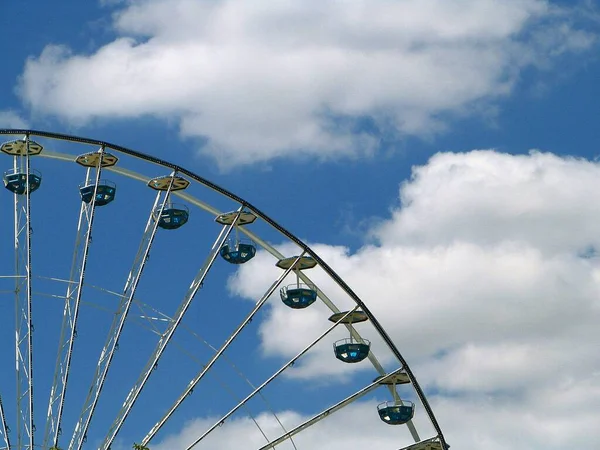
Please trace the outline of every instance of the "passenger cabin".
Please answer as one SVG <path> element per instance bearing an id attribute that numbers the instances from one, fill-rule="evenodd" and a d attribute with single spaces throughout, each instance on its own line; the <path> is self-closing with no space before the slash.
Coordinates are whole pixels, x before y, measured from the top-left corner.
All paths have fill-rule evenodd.
<path id="1" fill-rule="evenodd" d="M 227 261 L 233 264 L 242 264 L 247 262 L 255 256 L 256 252 L 256 248 L 252 241 L 238 238 L 239 239 L 232 239 L 223 245 L 220 250 L 220 256 Z"/>
<path id="2" fill-rule="evenodd" d="M 4 173 L 3 179 L 5 188 L 18 195 L 24 195 L 27 191 L 27 173 L 20 169 L 12 169 Z M 30 168 L 29 175 L 29 192 L 30 194 L 40 187 L 42 179 L 41 173 Z"/>
<path id="3" fill-rule="evenodd" d="M 256 246 L 252 240 L 248 239 L 241 239 L 239 236 L 239 227 L 253 223 L 256 219 L 256 215 L 249 211 L 241 210 L 243 211 L 235 211 L 219 215 L 215 220 L 219 224 L 227 226 L 233 226 L 233 237 L 223 244 L 219 252 L 222 258 L 232 264 L 242 264 L 247 262 L 253 258 L 256 254 Z"/>
<path id="4" fill-rule="evenodd" d="M 82 201 L 87 204 L 91 203 L 94 196 L 94 192 L 96 192 L 95 201 L 95 206 L 102 206 L 106 205 L 114 200 L 116 192 L 116 184 L 107 180 L 100 180 L 97 186 L 93 183 L 80 186 L 80 193 Z"/>
<path id="5" fill-rule="evenodd" d="M 291 285 L 285 286 L 280 289 L 280 298 L 285 305 L 293 309 L 302 309 L 308 307 L 316 301 L 317 297 L 317 290 L 314 286 L 300 282 L 300 272 L 307 269 L 314 268 L 317 263 L 312 257 L 304 255 L 285 258 L 278 261 L 276 265 L 280 268 L 286 270 L 292 269 L 296 276 L 296 283 Z"/>
<path id="6" fill-rule="evenodd" d="M 300 283 L 290 285 L 280 288 L 280 296 L 283 303 L 287 306 L 293 309 L 302 309 L 308 307 L 316 301 L 317 297 L 317 293 L 315 287 Z"/>
<path id="7" fill-rule="evenodd" d="M 414 403 L 405 401 L 404 402 L 400 401 L 394 402 L 385 402 L 378 405 L 378 412 L 381 419 L 384 422 L 391 425 L 401 425 L 406 423 L 412 419 L 414 415 L 414 410 L 415 406 Z"/>
<path id="8" fill-rule="evenodd" d="M 347 363 L 355 363 L 363 361 L 368 356 L 370 349 L 371 342 L 365 339 L 360 342 L 351 338 L 346 338 L 335 342 L 333 346 L 336 358 Z"/>
<path id="9" fill-rule="evenodd" d="M 158 221 L 158 227 L 169 230 L 177 229 L 186 224 L 189 218 L 189 209 L 184 205 L 174 204 L 170 204 L 164 205 L 164 207 L 155 210 L 154 218 Z"/>
<path id="10" fill-rule="evenodd" d="M 333 345 L 335 355 L 338 360 L 347 363 L 357 363 L 363 361 L 368 355 L 370 350 L 371 342 L 368 340 L 356 337 L 354 330 L 351 329 L 349 338 L 336 341 Z M 332 322 L 337 323 L 342 323 L 351 327 L 354 324 L 367 321 L 368 317 L 364 311 L 355 310 L 350 311 L 335 313 L 328 319 Z"/>

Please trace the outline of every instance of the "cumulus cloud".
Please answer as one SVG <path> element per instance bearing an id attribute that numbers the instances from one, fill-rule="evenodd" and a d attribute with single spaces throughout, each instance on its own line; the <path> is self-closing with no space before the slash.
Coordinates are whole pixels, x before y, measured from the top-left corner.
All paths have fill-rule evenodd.
<path id="1" fill-rule="evenodd" d="M 400 204 L 392 212 L 391 217 L 372 229 L 369 242 L 353 254 L 345 248 L 320 244 L 313 247 L 349 283 L 381 321 L 425 387 L 435 394 L 436 413 L 450 443 L 466 448 L 563 448 L 576 442 L 594 447 L 600 445 L 594 431 L 600 412 L 600 358 L 598 352 L 600 309 L 600 264 L 595 251 L 600 245 L 597 229 L 600 217 L 594 193 L 600 188 L 600 163 L 538 152 L 517 156 L 488 151 L 434 155 L 426 165 L 414 168 L 412 178 L 400 186 Z M 305 344 L 304 336 L 316 334 L 325 327 L 323 304 L 302 316 L 275 301 L 261 327 L 262 348 L 267 357 L 288 357 Z M 256 264 L 243 266 L 230 281 L 233 293 L 256 298 L 257 291 L 277 276 L 272 260 L 261 254 Z M 311 353 L 291 375 L 309 380 L 349 370 L 336 362 L 329 346 Z M 351 306 L 318 270 L 313 278 L 322 289 L 345 307 Z M 374 339 L 373 351 L 389 366 L 391 357 L 379 340 Z M 358 330 L 371 339 L 376 333 L 365 324 Z M 368 363 L 353 366 L 355 372 L 369 367 Z M 259 286 L 252 288 L 249 279 L 257 280 Z"/>
<path id="2" fill-rule="evenodd" d="M 152 115 L 178 121 L 182 135 L 202 138 L 206 143 L 201 149 L 224 165 L 249 163 L 287 155 L 309 155 L 320 158 L 367 155 L 377 151 L 382 139 L 392 142 L 405 135 L 427 136 L 444 129 L 449 117 L 480 111 L 496 99 L 510 94 L 524 67 L 549 67 L 560 55 L 589 49 L 596 36 L 575 26 L 569 11 L 559 9 L 544 0 L 402 0 L 307 1 L 297 2 L 244 1 L 140 0 L 126 3 L 114 14 L 114 27 L 119 37 L 89 54 L 75 54 L 66 46 L 48 45 L 40 55 L 28 59 L 19 85 L 22 98 L 35 112 L 53 114 L 78 125 L 97 117 L 124 118 Z"/>
<path id="3" fill-rule="evenodd" d="M 335 414 L 329 419 L 310 428 L 310 432 L 303 432 L 294 437 L 294 443 L 301 449 L 327 448 L 332 450 L 378 448 L 393 448 L 403 441 L 398 436 L 398 430 L 383 424 L 374 412 L 372 404 L 360 402 Z M 229 421 L 206 438 L 199 447 L 205 446 L 215 450 L 236 448 L 253 449 L 261 448 L 267 441 L 250 418 L 241 418 Z M 159 442 L 151 448 L 158 450 L 167 450 L 185 448 L 197 439 L 201 433 L 214 423 L 218 418 L 195 420 L 187 423 L 177 435 L 171 436 Z M 274 439 L 283 434 L 282 428 L 271 414 L 261 414 L 255 419 L 269 439 Z M 292 411 L 281 411 L 277 416 L 288 430 L 309 418 Z M 289 441 L 277 446 L 278 449 L 294 449 Z M 344 431 L 333 435 L 331 429 Z"/>
<path id="4" fill-rule="evenodd" d="M 0 110 L 0 128 L 24 129 L 28 128 L 28 124 L 26 120 L 21 117 L 18 113 L 12 110 Z"/>
<path id="5" fill-rule="evenodd" d="M 572 447 L 593 447 L 599 443 L 594 431 L 600 417 L 597 406 L 600 401 L 600 383 L 597 377 L 582 382 L 556 385 L 551 395 L 542 395 L 537 391 L 523 398 L 475 397 L 449 397 L 432 396 L 430 400 L 446 431 L 446 435 L 452 447 L 500 450 L 511 448 L 522 450 L 546 449 L 557 450 Z M 298 449 L 339 450 L 396 449 L 412 443 L 406 431 L 383 424 L 374 413 L 372 402 L 356 402 L 339 411 L 293 438 Z M 238 418 L 226 422 L 203 440 L 197 448 L 254 450 L 267 443 L 265 438 L 250 418 Z M 152 443 L 151 448 L 159 450 L 184 449 L 196 440 L 218 417 L 191 420 L 182 426 L 181 431 Z M 274 439 L 283 433 L 281 427 L 270 414 L 261 414 L 255 418 L 268 439 Z M 290 411 L 279 411 L 278 417 L 288 430 L 310 417 Z M 276 448 L 284 450 L 295 448 L 287 441 Z"/>

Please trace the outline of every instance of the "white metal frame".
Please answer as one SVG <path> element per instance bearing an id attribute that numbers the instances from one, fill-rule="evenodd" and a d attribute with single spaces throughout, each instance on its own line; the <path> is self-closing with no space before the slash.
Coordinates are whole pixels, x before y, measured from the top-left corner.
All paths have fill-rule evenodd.
<path id="1" fill-rule="evenodd" d="M 7 425 L 1 395 L 0 397 L 0 435 L 5 445 L 2 449 L 10 450 L 11 446 L 9 434 L 9 429 Z"/>
<path id="2" fill-rule="evenodd" d="M 30 190 L 29 186 L 30 174 L 29 135 L 27 133 L 24 155 L 14 155 L 14 169 L 24 170 L 26 174 L 26 186 L 25 193 L 21 195 L 14 193 L 14 234 L 15 264 L 15 315 L 16 326 L 15 334 L 16 378 L 17 383 L 16 392 L 17 412 L 16 416 L 17 440 L 18 449 L 23 448 L 24 442 L 27 449 L 34 450 L 34 426 L 33 375 L 33 337 L 31 267 L 31 219 Z"/>
<path id="3" fill-rule="evenodd" d="M 31 275 L 30 193 L 28 188 L 24 196 L 15 195 L 15 224 L 16 304 L 17 326 L 16 334 L 17 384 L 17 430 L 18 450 L 22 449 L 22 441 L 27 438 L 29 450 L 34 447 L 32 334 Z M 161 191 L 157 195 L 140 246 L 127 280 L 121 300 L 96 368 L 96 372 L 68 448 L 72 450 L 82 448 L 123 329 L 159 223 L 153 217 L 159 203 L 163 209 L 171 193 L 217 216 L 220 211 L 185 192 L 170 192 L 171 186 L 161 203 Z M 94 201 L 89 214 L 85 215 L 87 226 L 85 241 L 81 243 L 83 205 L 80 218 L 67 297 L 52 394 L 50 400 L 44 442 L 57 446 L 70 366 L 71 353 L 76 335 L 77 314 L 84 284 L 85 266 L 94 211 Z M 18 130 L 0 130 L 0 135 L 26 134 L 27 144 L 31 135 L 101 146 L 149 161 L 183 174 L 229 198 L 241 205 L 238 211 L 249 210 L 303 249 L 303 253 L 312 256 L 324 270 L 356 303 L 370 318 L 375 328 L 400 362 L 438 434 L 433 439 L 439 440 L 441 450 L 446 450 L 447 446 L 440 428 L 418 383 L 405 361 L 385 331 L 360 298 L 311 249 L 254 207 L 236 196 L 184 169 L 112 144 L 50 133 Z M 237 218 L 232 224 L 223 228 L 165 332 L 161 334 L 156 347 L 129 393 L 100 446 L 100 450 L 109 450 L 130 412 L 206 277 L 216 258 L 221 247 L 236 224 Z M 149 443 L 178 408 L 191 391 L 239 334 L 287 275 L 287 270 L 258 302 L 248 316 L 230 336 L 163 417 L 156 424 L 144 438 L 142 445 Z M 364 395 L 380 385 L 378 380 L 269 443 L 261 449 L 269 448 L 303 430 Z M 298 358 L 325 336 L 321 337 L 270 377 L 222 418 L 221 423 L 226 420 Z M 285 257 L 245 226 L 239 230 L 278 259 Z M 306 285 L 315 286 L 319 298 L 334 313 L 340 312 L 333 302 L 302 272 L 297 275 Z M 146 183 L 149 178 L 120 167 L 108 167 L 105 169 Z M 0 401 L 1 431 L 8 448 L 10 442 L 2 406 Z M 387 373 L 371 351 L 368 358 L 378 373 L 384 377 Z M 15 156 L 15 166 L 24 162 L 29 187 L 29 153 L 22 157 Z M 72 155 L 44 152 L 43 157 L 72 161 Z M 409 422 L 408 427 L 415 442 L 422 442 L 413 423 Z M 354 339 L 360 342 L 362 338 L 351 324 L 345 324 Z M 218 423 L 202 435 L 188 450 L 197 444 L 216 427 Z M 394 399 L 400 399 L 394 386 L 387 386 Z M 100 166 L 96 174 L 96 188 L 100 174 Z"/>
<path id="4" fill-rule="evenodd" d="M 96 197 L 102 169 L 102 161 L 105 148 L 101 147 L 99 151 L 98 165 L 95 169 L 93 198 L 89 204 L 82 201 L 79 216 L 72 262 L 66 296 L 52 387 L 51 389 L 43 442 L 43 448 L 47 448 L 50 440 L 52 447 L 58 447 L 59 438 L 62 433 L 61 424 L 71 364 L 73 349 L 77 333 L 77 325 L 89 250 L 92 238 L 92 229 L 96 207 Z M 92 169 L 88 168 L 86 172 L 85 185 L 89 185 L 92 180 Z"/>
<path id="5" fill-rule="evenodd" d="M 81 449 L 86 440 L 87 432 L 92 420 L 98 402 L 113 358 L 132 303 L 158 229 L 159 222 L 155 212 L 160 204 L 158 218 L 162 213 L 171 193 L 173 179 L 176 175 L 174 172 L 167 191 L 158 191 L 154 203 L 151 208 L 144 232 L 136 255 L 125 285 L 123 295 L 118 310 L 118 314 L 114 317 L 113 322 L 97 364 L 96 372 L 70 442 L 69 449 L 77 448 L 77 450 Z"/>

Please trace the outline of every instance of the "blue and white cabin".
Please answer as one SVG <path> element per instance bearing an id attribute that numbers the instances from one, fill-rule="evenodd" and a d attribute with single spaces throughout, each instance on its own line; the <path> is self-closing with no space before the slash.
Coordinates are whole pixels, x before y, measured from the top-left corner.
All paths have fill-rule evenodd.
<path id="1" fill-rule="evenodd" d="M 282 269 L 287 270 L 291 269 L 296 274 L 296 283 L 291 285 L 285 286 L 280 289 L 280 296 L 283 303 L 287 306 L 293 309 L 303 309 L 311 305 L 316 301 L 318 294 L 315 286 L 304 284 L 300 282 L 300 271 L 313 268 L 317 265 L 316 261 L 310 256 L 294 256 L 279 260 L 275 265 Z"/>
<path id="2" fill-rule="evenodd" d="M 346 363 L 357 363 L 362 361 L 369 355 L 371 342 L 365 339 L 360 342 L 352 338 L 347 338 L 335 342 L 333 346 L 336 358 Z"/>
<path id="3" fill-rule="evenodd" d="M 256 248 L 252 241 L 244 239 L 231 239 L 220 248 L 220 256 L 231 264 L 242 264 L 247 262 L 255 256 L 256 252 Z"/>
<path id="4" fill-rule="evenodd" d="M 18 195 L 24 195 L 27 191 L 27 173 L 20 169 L 14 168 L 4 173 L 3 179 L 5 188 Z M 29 175 L 29 192 L 30 194 L 40 187 L 42 179 L 41 173 L 30 168 Z"/>
<path id="5" fill-rule="evenodd" d="M 161 208 L 155 209 L 154 219 L 158 221 L 158 227 L 169 230 L 177 229 L 186 224 L 189 218 L 189 209 L 184 205 L 170 203 Z"/>
<path id="6" fill-rule="evenodd" d="M 114 200 L 116 192 L 116 184 L 107 180 L 100 180 L 96 189 L 96 185 L 93 183 L 80 186 L 80 193 L 82 201 L 87 204 L 91 203 L 94 196 L 94 191 L 96 192 L 95 203 L 96 206 L 102 206 L 106 205 Z"/>
<path id="7" fill-rule="evenodd" d="M 392 425 L 401 425 L 406 423 L 412 419 L 414 415 L 414 410 L 415 406 L 414 403 L 405 401 L 399 401 L 397 402 L 385 402 L 378 405 L 378 412 L 381 420 L 386 423 Z"/>
<path id="8" fill-rule="evenodd" d="M 317 297 L 317 290 L 312 286 L 300 283 L 290 285 L 280 288 L 280 296 L 283 303 L 287 306 L 293 309 L 302 309 L 308 307 L 316 301 Z"/>
<path id="9" fill-rule="evenodd" d="M 336 341 L 333 346 L 335 355 L 338 360 L 347 363 L 356 363 L 362 361 L 368 356 L 370 349 L 371 341 L 362 338 L 358 339 L 354 337 L 351 329 L 349 338 Z M 368 320 L 368 316 L 364 311 L 358 310 L 353 311 L 339 312 L 329 317 L 329 321 L 344 324 L 350 326 L 357 323 L 363 322 Z"/>
<path id="10" fill-rule="evenodd" d="M 253 258 L 256 254 L 256 246 L 251 239 L 239 239 L 239 227 L 253 223 L 256 219 L 256 215 L 250 211 L 235 211 L 219 215 L 215 219 L 216 222 L 225 226 L 231 226 L 233 223 L 234 231 L 234 237 L 232 238 L 222 246 L 219 253 L 223 259 L 232 264 L 244 264 Z"/>

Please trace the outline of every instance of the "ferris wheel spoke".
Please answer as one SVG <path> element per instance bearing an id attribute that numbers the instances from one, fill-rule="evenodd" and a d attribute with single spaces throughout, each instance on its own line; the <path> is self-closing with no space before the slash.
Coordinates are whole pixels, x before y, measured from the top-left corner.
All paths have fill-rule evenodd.
<path id="1" fill-rule="evenodd" d="M 302 271 L 298 271 L 297 275 L 305 284 L 314 286 L 318 297 L 334 314 L 339 314 L 341 311 L 329 297 Z M 284 255 L 267 242 L 263 240 L 248 228 L 242 228 L 240 231 L 262 247 L 273 256 L 279 260 L 283 259 Z M 370 350 L 367 357 L 380 376 L 385 376 L 386 373 L 383 367 L 372 350 Z M 420 438 L 419 434 L 412 420 L 409 420 L 406 424 L 415 442 L 419 442 Z M 345 324 L 353 339 L 361 342 L 363 338 L 351 324 Z M 395 386 L 387 385 L 388 389 L 393 397 L 400 399 Z M 399 361 L 405 366 L 406 364 L 404 360 Z"/>
<path id="2" fill-rule="evenodd" d="M 146 319 L 146 323 L 140 321 L 139 325 L 160 336 L 161 332 L 153 321 L 158 318 L 148 316 L 144 310 L 144 308 L 140 301 L 136 303 L 142 314 L 138 319 Z M 174 339 L 172 345 L 178 348 L 179 351 L 200 366 L 204 366 L 201 360 L 191 352 L 187 350 L 182 346 L 178 344 Z M 250 410 L 248 410 L 247 414 L 252 421 L 259 430 L 267 442 L 270 440 Z M 232 389 L 223 381 L 219 380 L 219 383 L 223 389 L 225 391 L 236 400 L 238 399 Z M 276 415 L 274 416 L 278 419 Z"/>
<path id="3" fill-rule="evenodd" d="M 302 271 L 298 271 L 297 274 L 302 281 L 308 285 L 312 285 L 316 289 L 318 298 L 335 314 L 339 314 L 341 311 L 329 297 Z M 243 228 L 239 230 L 262 247 L 273 256 L 279 260 L 283 259 L 284 255 L 267 242 L 263 240 L 248 228 Z M 371 349 L 367 357 L 380 376 L 386 376 L 385 370 Z M 419 442 L 420 438 L 419 434 L 412 420 L 409 420 L 406 424 L 415 442 Z M 351 335 L 354 339 L 360 342 L 363 338 L 351 324 L 345 324 Z M 397 391 L 395 386 L 389 385 L 388 389 L 394 398 L 399 398 Z M 401 359 L 401 363 L 405 366 L 405 361 Z"/>
<path id="4" fill-rule="evenodd" d="M 4 409 L 1 396 L 0 397 L 0 435 L 1 435 L 7 450 L 10 450 L 11 444 L 10 445 L 9 429 L 7 425 L 6 420 Z"/>
<path id="5" fill-rule="evenodd" d="M 77 333 L 77 325 L 89 250 L 92 238 L 92 230 L 96 207 L 96 202 L 103 164 L 104 146 L 98 152 L 95 174 L 92 181 L 92 167 L 88 167 L 86 172 L 85 185 L 94 184 L 93 194 L 90 203 L 82 201 L 79 215 L 72 262 L 63 312 L 63 316 L 60 334 L 52 386 L 51 388 L 43 444 L 44 448 L 48 447 L 48 442 L 51 441 L 53 447 L 57 447 L 59 437 L 62 431 L 61 424 L 74 344 Z"/>
<path id="6" fill-rule="evenodd" d="M 306 429 L 346 406 L 347 406 L 365 395 L 379 387 L 382 380 L 381 379 L 377 379 L 360 390 L 327 409 L 309 419 L 298 426 L 262 447 L 258 450 L 265 450 L 270 449 L 289 439 L 298 433 Z M 402 371 L 402 367 L 388 374 L 385 378 L 392 377 Z M 185 449 L 188 450 L 193 449 L 193 445 Z"/>
<path id="7" fill-rule="evenodd" d="M 196 386 L 241 332 L 246 325 L 251 321 L 254 316 L 265 303 L 285 278 L 293 270 L 293 264 L 280 275 L 280 276 L 265 293 L 246 317 L 212 357 L 199 373 L 193 378 L 184 391 L 174 403 L 164 416 L 160 420 L 151 430 L 143 440 L 143 445 L 151 440 L 190 394 Z M 296 263 L 303 255 L 296 257 Z"/>
<path id="8" fill-rule="evenodd" d="M 223 226 L 209 253 L 209 254 L 189 288 L 172 319 L 172 321 L 159 340 L 157 345 L 138 378 L 131 389 L 100 447 L 101 450 L 108 450 L 116 437 L 128 415 L 142 391 L 152 372 L 158 364 L 161 357 L 197 293 L 201 287 L 215 260 L 234 227 L 235 227 L 242 212 L 243 207 L 240 207 L 235 217 L 229 225 Z"/>
<path id="9" fill-rule="evenodd" d="M 15 297 L 15 365 L 16 387 L 3 392 L 4 398 L 0 400 L 0 450 L 30 450 L 61 445 L 67 447 L 62 441 L 67 438 L 59 438 L 61 429 L 75 399 L 70 398 L 73 393 L 75 377 L 75 362 L 71 363 L 72 351 L 81 344 L 75 344 L 78 325 L 84 319 L 78 320 L 80 309 L 89 303 L 85 299 L 91 289 L 97 289 L 112 296 L 111 302 L 100 305 L 90 303 L 94 307 L 109 311 L 112 322 L 108 336 L 101 342 L 104 346 L 98 358 L 90 388 L 82 406 L 81 415 L 76 415 L 74 419 L 75 424 L 73 436 L 69 436 L 69 450 L 82 450 L 86 441 L 96 443 L 93 447 L 100 450 L 108 450 L 115 445 L 116 439 L 133 408 L 139 406 L 137 401 L 143 390 L 147 391 L 156 387 L 147 382 L 159 362 L 163 365 L 164 357 L 163 353 L 169 343 L 201 366 L 194 371 L 200 373 L 204 370 L 206 380 L 213 374 L 219 362 L 229 361 L 229 354 L 237 341 L 244 338 L 245 333 L 240 333 L 258 309 L 250 314 L 250 318 L 243 322 L 232 335 L 227 338 L 225 344 L 213 347 L 190 330 L 194 336 L 207 344 L 213 350 L 207 359 L 212 361 L 208 370 L 192 351 L 187 351 L 185 345 L 178 341 L 179 334 L 174 335 L 177 329 L 186 328 L 183 322 L 186 311 L 198 292 L 218 253 L 226 260 L 235 264 L 246 261 L 246 254 L 238 249 L 239 240 L 237 236 L 238 231 L 244 233 L 253 241 L 249 244 L 252 248 L 251 257 L 255 255 L 257 246 L 261 246 L 266 252 L 270 253 L 279 261 L 285 258 L 268 243 L 252 232 L 252 228 L 239 226 L 252 222 L 240 219 L 241 214 L 253 215 L 282 236 L 286 242 L 296 244 L 305 255 L 314 259 L 316 265 L 321 267 L 324 275 L 341 289 L 356 306 L 354 310 L 365 314 L 386 346 L 399 361 L 398 377 L 393 380 L 385 378 L 392 374 L 386 374 L 380 362 L 372 350 L 370 342 L 360 336 L 365 334 L 361 326 L 357 326 L 352 320 L 336 323 L 332 326 L 344 324 L 351 338 L 334 343 L 335 357 L 345 362 L 350 362 L 343 352 L 346 348 L 347 342 L 357 342 L 360 347 L 360 358 L 370 360 L 370 363 L 380 375 L 376 381 L 331 407 L 326 404 L 319 404 L 312 413 L 323 411 L 298 426 L 291 424 L 286 429 L 275 413 L 279 408 L 270 408 L 265 397 L 267 386 L 272 386 L 275 379 L 282 376 L 282 372 L 303 355 L 298 355 L 281 368 L 271 368 L 266 375 L 267 381 L 260 380 L 261 385 L 254 385 L 239 371 L 240 376 L 249 384 L 239 396 L 232 389 L 229 401 L 232 408 L 216 424 L 210 423 L 211 428 L 198 434 L 199 438 L 189 449 L 199 447 L 216 433 L 216 427 L 239 414 L 248 414 L 264 437 L 261 444 L 263 450 L 281 445 L 293 445 L 298 433 L 302 435 L 305 429 L 309 435 L 312 426 L 327 416 L 359 399 L 377 385 L 390 391 L 393 401 L 381 403 L 377 408 L 379 416 L 383 421 L 391 425 L 406 424 L 416 443 L 402 446 L 402 450 L 447 450 L 447 445 L 438 423 L 418 382 L 398 349 L 378 320 L 339 275 L 330 267 L 308 246 L 295 236 L 252 205 L 241 198 L 204 178 L 180 166 L 120 146 L 97 140 L 30 130 L 0 130 L 0 135 L 8 134 L 16 135 L 15 140 L 1 145 L 2 153 L 8 153 L 14 161 L 14 167 L 4 174 L 4 186 L 14 193 L 14 233 L 15 271 L 9 275 L 1 274 L 0 278 L 13 278 L 13 280 L 0 280 L 4 283 L 0 295 L 13 284 L 15 289 L 6 291 Z M 200 272 L 192 282 L 180 305 L 168 316 L 147 305 L 139 303 L 139 298 L 134 299 L 134 295 L 140 295 L 141 288 L 136 292 L 137 284 L 140 280 L 141 272 L 135 274 L 140 266 L 137 255 L 123 289 L 114 292 L 91 284 L 91 265 L 86 269 L 87 252 L 94 251 L 90 243 L 92 223 L 94 216 L 95 199 L 98 194 L 98 185 L 105 181 L 97 178 L 93 186 L 89 183 L 85 186 L 90 204 L 82 205 L 79 224 L 75 235 L 71 269 L 68 278 L 47 277 L 47 281 L 62 282 L 62 294 L 43 292 L 43 289 L 32 290 L 32 284 L 37 287 L 39 276 L 34 277 L 31 267 L 32 259 L 31 243 L 32 221 L 30 195 L 40 185 L 41 175 L 30 167 L 30 157 L 41 153 L 42 147 L 31 139 L 36 136 L 53 141 L 58 140 L 66 142 L 65 148 L 74 144 L 77 149 L 83 144 L 92 151 L 101 148 L 119 155 L 126 155 L 125 162 L 138 161 L 141 168 L 146 162 L 170 171 L 173 174 L 180 173 L 199 185 L 225 197 L 241 207 L 237 212 L 223 214 L 212 205 L 205 202 L 203 197 L 197 198 L 194 192 L 183 192 L 178 189 L 173 189 L 172 195 L 186 201 L 185 212 L 189 212 L 186 206 L 194 206 L 209 213 L 213 217 L 217 217 L 217 222 L 224 226 L 221 230 L 212 260 L 201 267 Z M 118 411 L 109 428 L 98 431 L 90 428 L 93 418 L 99 422 L 100 411 L 97 407 L 101 400 L 109 394 L 103 389 L 114 357 L 125 332 L 124 327 L 128 321 L 134 326 L 140 325 L 152 333 L 150 337 L 156 344 L 132 388 L 127 390 L 128 394 L 123 403 L 117 407 Z M 37 299 L 41 296 L 52 297 L 52 302 L 43 302 L 49 308 L 55 308 L 60 300 L 63 311 L 61 328 L 58 343 L 51 343 L 52 347 L 49 352 L 44 350 L 45 355 L 56 356 L 54 372 L 45 374 L 52 377 L 47 384 L 49 388 L 42 401 L 48 406 L 47 414 L 43 414 L 42 418 L 46 418 L 44 434 L 35 441 L 34 405 L 36 410 L 40 407 L 33 404 L 34 372 L 41 372 L 34 366 L 33 353 L 34 343 L 36 352 L 42 354 L 42 342 L 37 339 L 33 342 L 34 326 L 32 310 L 38 307 Z M 303 298 L 290 296 L 288 286 L 283 288 L 281 297 L 284 304 L 296 309 L 308 306 L 318 298 L 335 315 L 328 319 L 334 321 L 352 311 L 344 312 L 339 311 L 343 303 L 334 295 L 330 298 L 313 283 L 302 271 L 298 271 L 296 287 L 299 292 L 301 280 L 307 288 Z M 398 394 L 406 395 L 402 389 L 398 390 L 396 385 L 407 384 L 413 388 L 423 407 L 421 410 L 430 420 L 437 433 L 433 438 L 420 439 L 412 420 L 404 421 L 404 410 L 395 410 L 412 404 L 411 419 L 414 412 L 414 403 L 402 400 Z M 184 212 L 175 208 L 166 195 L 157 215 L 151 216 L 154 222 L 154 233 L 156 233 L 156 221 L 162 218 L 160 228 L 177 228 L 180 220 L 186 223 L 188 215 L 183 220 L 175 214 Z M 265 433 L 261 427 L 262 421 L 252 417 L 254 401 L 259 401 L 259 396 L 263 399 L 281 428 L 276 431 Z M 105 167 L 100 163 L 98 169 L 131 179 L 150 184 L 154 180 L 146 176 L 123 167 Z M 151 431 L 137 448 L 155 440 L 158 433 L 163 432 L 167 421 L 171 424 L 176 415 L 173 409 Z M 72 163 L 75 155 L 70 151 L 66 154 L 43 151 L 40 156 L 50 158 L 49 163 L 58 164 Z M 145 245 L 144 239 L 154 240 L 154 235 L 148 235 L 146 228 L 138 254 Z M 16 396 L 16 406 L 6 406 L 6 398 Z M 236 233 L 235 238 L 223 246 L 233 228 Z M 130 310 L 134 302 L 140 307 L 140 314 Z M 224 380 L 218 377 L 219 382 L 225 390 L 229 389 Z M 234 216 L 237 223 L 223 223 L 220 219 L 231 220 Z M 156 213 L 157 209 L 159 195 L 151 212 Z M 176 406 L 177 415 L 182 412 L 181 407 Z M 42 281 L 40 286 L 50 286 L 46 281 Z M 98 223 L 94 228 L 94 234 L 98 234 Z M 148 254 L 147 252 L 141 264 L 141 270 Z M 36 382 L 36 392 L 42 386 Z M 12 418 L 5 416 L 6 413 L 17 416 Z M 80 192 L 83 200 L 84 192 L 80 186 Z M 168 202 L 168 209 L 163 211 L 164 205 Z M 181 404 L 185 399 L 180 399 L 175 402 Z M 225 229 L 227 225 L 231 225 L 229 232 Z M 306 348 L 307 353 L 315 343 Z M 259 409 L 266 413 L 264 405 Z M 10 431 L 8 424 L 15 428 Z M 379 352 L 377 344 L 374 351 Z M 270 425 L 276 425 L 273 419 Z M 277 439 L 269 441 L 280 434 Z M 326 338 L 318 337 L 317 341 Z M 148 246 L 149 251 L 152 242 Z"/>
<path id="10" fill-rule="evenodd" d="M 172 183 L 170 183 L 166 191 L 158 191 L 154 202 L 136 255 L 131 269 L 129 273 L 119 305 L 100 356 L 92 382 L 79 419 L 77 423 L 69 445 L 69 450 L 75 449 L 80 450 L 86 440 L 87 434 L 113 358 L 121 335 L 142 274 L 150 252 L 159 224 L 158 218 L 162 214 L 171 191 Z"/>
<path id="11" fill-rule="evenodd" d="M 252 392 L 227 413 L 216 422 L 195 441 L 188 448 L 188 450 L 195 446 L 242 407 L 256 395 L 259 393 L 289 367 L 293 366 L 295 362 L 305 354 L 325 337 L 349 316 L 359 307 L 357 306 L 352 310 L 347 312 L 325 331 L 314 340 L 299 353 L 286 363 L 259 386 L 255 388 Z M 143 440 L 143 445 L 146 445 L 149 441 L 148 436 Z"/>
<path id="12" fill-rule="evenodd" d="M 138 300 L 134 300 L 141 313 L 135 320 L 138 325 L 161 337 L 162 333 L 156 325 L 156 322 L 171 322 L 171 319 L 166 315 L 153 307 Z M 237 366 L 224 355 L 221 356 L 251 389 L 256 389 L 256 387 Z M 194 331 L 184 324 L 179 325 L 186 331 L 197 340 L 216 353 L 219 350 L 204 339 Z M 284 432 L 288 432 L 287 431 L 274 409 L 262 392 L 258 392 L 264 403 Z M 174 340 L 173 344 L 184 354 L 203 368 L 204 363 L 196 356 L 179 345 Z M 269 440 L 264 431 L 250 411 L 248 411 L 248 415 L 268 442 Z M 228 392 L 234 399 L 237 399 L 231 389 L 223 382 L 219 381 L 224 390 Z M 151 316 L 147 313 L 146 308 L 153 312 L 156 316 Z M 290 439 L 294 448 L 296 448 L 294 441 Z"/>

